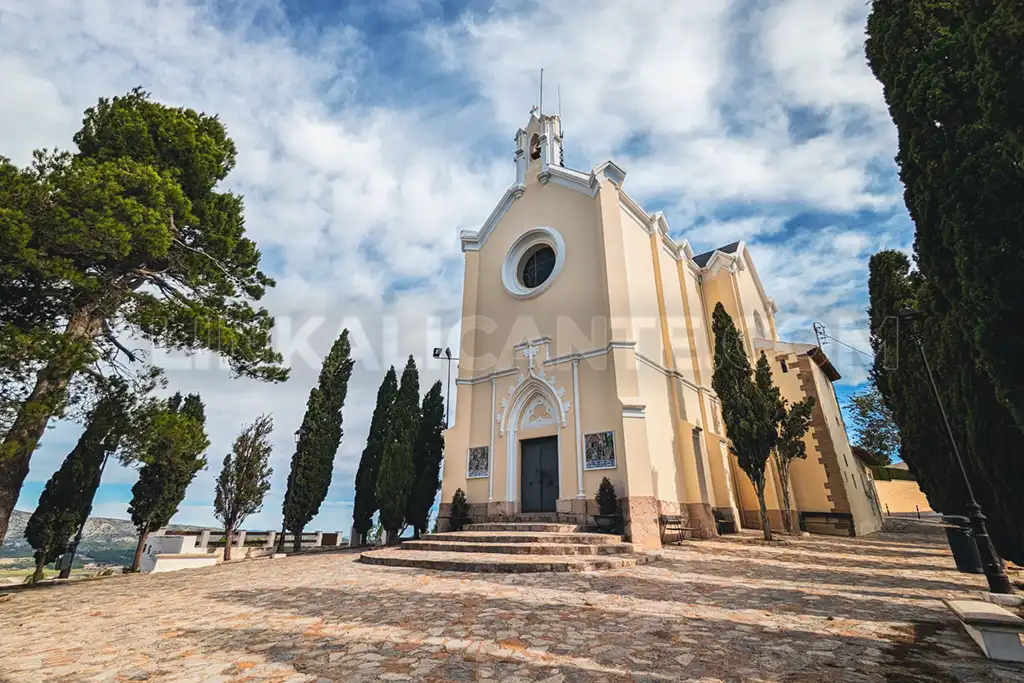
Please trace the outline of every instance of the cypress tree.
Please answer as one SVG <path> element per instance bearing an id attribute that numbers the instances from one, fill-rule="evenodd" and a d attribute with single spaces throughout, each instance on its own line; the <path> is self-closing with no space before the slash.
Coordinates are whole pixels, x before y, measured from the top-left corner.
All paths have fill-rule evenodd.
<path id="1" fill-rule="evenodd" d="M 713 386 L 722 404 L 722 412 L 727 434 L 740 467 L 747 475 L 756 490 L 765 540 L 771 540 L 771 530 L 764 497 L 768 459 L 778 439 L 779 408 L 781 401 L 778 389 L 773 385 L 767 359 L 762 352 L 754 374 L 743 348 L 740 334 L 722 304 L 718 303 L 714 309 L 712 323 L 715 340 Z"/>
<path id="2" fill-rule="evenodd" d="M 1024 557 L 1024 502 L 1013 484 L 1024 478 L 1024 461 L 1018 446 L 1024 433 L 1024 400 L 1018 387 L 1024 385 L 1024 336 L 1019 331 L 1024 305 L 1024 222 L 1024 172 L 1021 168 L 1019 101 L 1022 95 L 1020 45 L 1012 41 L 1021 34 L 1021 4 L 1002 1 L 876 0 L 868 24 L 867 56 L 872 69 L 884 87 L 886 100 L 899 135 L 898 161 L 906 204 L 916 228 L 915 253 L 919 275 L 914 297 L 923 318 L 919 326 L 975 495 L 989 516 L 993 542 L 1002 554 L 1013 559 Z M 904 392 L 903 422 L 898 418 L 905 449 L 911 440 L 904 428 L 930 428 L 918 413 L 934 409 L 926 377 L 918 387 L 889 387 L 892 393 Z M 956 466 L 945 475 L 929 462 L 920 469 L 931 490 L 951 509 L 964 509 Z M 932 444 L 947 454 L 950 446 L 933 434 Z M 921 459 L 940 460 L 946 456 L 922 454 Z M 937 419 L 931 426 L 933 432 L 943 424 Z"/>
<path id="3" fill-rule="evenodd" d="M 418 371 L 411 355 L 403 371 L 395 401 L 393 414 L 383 451 L 378 475 L 376 495 L 379 508 L 380 522 L 387 534 L 388 543 L 395 543 L 406 522 L 405 516 L 414 481 L 413 449 L 418 433 L 420 419 L 419 386 Z"/>
<path id="4" fill-rule="evenodd" d="M 967 494 L 918 350 L 908 331 L 895 323 L 896 312 L 912 306 L 923 310 L 923 341 L 975 495 L 989 519 L 988 527 L 994 546 L 1001 555 L 1017 562 L 1024 558 L 1024 540 L 1020 523 L 1024 513 L 1015 485 L 1024 475 L 1011 458 L 999 459 L 984 456 L 1011 443 L 1018 431 L 1008 411 L 998 400 L 983 370 L 976 350 L 963 342 L 955 315 L 941 315 L 935 304 L 938 294 L 919 273 L 911 273 L 909 261 L 901 252 L 885 251 L 871 257 L 869 290 L 872 345 L 876 356 L 871 376 L 888 407 L 901 434 L 901 456 L 917 479 L 932 508 L 948 514 L 966 514 Z"/>
<path id="5" fill-rule="evenodd" d="M 440 486 L 440 468 L 444 450 L 445 410 L 441 381 L 437 381 L 426 394 L 423 399 L 418 436 L 414 445 L 413 457 L 414 471 L 413 485 L 406 515 L 409 524 L 413 526 L 416 539 L 428 529 L 429 515 Z"/>
<path id="6" fill-rule="evenodd" d="M 347 393 L 347 386 L 354 365 L 347 328 L 334 343 L 324 362 L 320 373 L 318 386 L 311 390 L 292 462 L 283 509 L 283 526 L 294 534 L 293 549 L 297 553 L 301 548 L 301 538 L 304 528 L 318 512 L 330 486 L 335 456 L 343 436 L 342 413 Z"/>
<path id="7" fill-rule="evenodd" d="M 397 373 L 392 365 L 387 372 L 378 390 L 376 403 L 372 418 L 366 446 L 362 454 L 356 477 L 353 519 L 355 531 L 363 541 L 373 526 L 373 517 L 377 510 L 376 488 L 380 463 L 392 419 L 393 407 L 398 388 Z"/>
<path id="8" fill-rule="evenodd" d="M 100 482 L 100 475 L 105 459 L 117 448 L 125 422 L 119 395 L 108 393 L 103 395 L 89 415 L 85 429 L 74 448 L 47 482 L 35 510 L 30 518 L 25 531 L 26 538 L 35 551 L 36 568 L 32 581 L 37 582 L 43 578 L 43 568 L 67 550 L 72 537 L 91 512 L 93 499 Z"/>
<path id="9" fill-rule="evenodd" d="M 129 512 L 132 521 L 140 534 L 131 570 L 138 571 L 144 546 L 149 534 L 167 525 L 185 496 L 187 488 L 198 472 L 206 466 L 204 452 L 209 445 L 205 429 L 205 409 L 199 394 L 191 394 L 184 398 L 178 393 L 160 405 L 145 421 L 145 463 L 140 470 L 139 479 L 133 487 Z"/>

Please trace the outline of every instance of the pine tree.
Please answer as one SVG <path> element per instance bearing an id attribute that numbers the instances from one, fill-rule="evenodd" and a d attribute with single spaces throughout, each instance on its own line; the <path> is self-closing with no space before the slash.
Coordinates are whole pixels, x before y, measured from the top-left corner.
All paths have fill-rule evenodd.
<path id="1" fill-rule="evenodd" d="M 437 381 L 426 394 L 423 399 L 418 436 L 414 445 L 413 457 L 414 469 L 413 485 L 406 515 L 408 522 L 414 529 L 414 537 L 418 539 L 428 528 L 429 516 L 440 486 L 440 469 L 444 451 L 445 409 L 441 382 Z"/>
<path id="2" fill-rule="evenodd" d="M 205 409 L 199 394 L 190 394 L 183 399 L 179 392 L 161 404 L 146 419 L 141 428 L 145 434 L 145 463 L 140 470 L 139 479 L 133 487 L 129 512 L 132 521 L 140 534 L 131 570 L 138 571 L 144 546 L 149 534 L 167 525 L 185 496 L 187 488 L 198 472 L 207 465 L 203 453 L 209 445 L 205 429 Z"/>
<path id="3" fill-rule="evenodd" d="M 273 470 L 268 464 L 272 449 L 269 439 L 273 429 L 273 418 L 269 415 L 261 415 L 250 425 L 244 428 L 235 441 L 231 452 L 225 457 L 222 470 L 216 482 L 214 507 L 216 518 L 224 525 L 226 542 L 224 557 L 225 562 L 231 559 L 231 541 L 233 533 L 240 527 L 245 518 L 260 511 L 265 495 L 270 488 L 270 479 Z"/>
<path id="4" fill-rule="evenodd" d="M 854 427 L 856 446 L 863 448 L 884 464 L 889 464 L 900 453 L 900 435 L 892 414 L 873 382 L 870 382 L 867 388 L 851 396 L 847 406 Z"/>
<path id="5" fill-rule="evenodd" d="M 0 365 L 17 362 L 15 378 L 26 381 L 29 388 L 10 422 L 0 413 L 5 428 L 0 453 L 0 543 L 5 537 L 9 519 L 37 446 L 51 417 L 62 413 L 74 380 L 122 353 L 137 358 L 118 339 L 143 339 L 159 347 L 189 350 L 209 349 L 227 358 L 236 374 L 271 381 L 282 381 L 288 376 L 271 344 L 273 318 L 257 304 L 274 282 L 259 269 L 261 255 L 254 242 L 245 237 L 242 197 L 217 187 L 235 165 L 236 149 L 218 117 L 153 102 L 145 92 L 137 88 L 123 96 L 102 100 L 85 112 L 82 128 L 74 135 L 76 153 L 39 151 L 32 167 L 21 170 L 0 156 Z"/>
<path id="6" fill-rule="evenodd" d="M 353 518 L 355 533 L 359 534 L 360 541 L 364 541 L 373 526 L 373 518 L 378 508 L 376 496 L 377 480 L 380 463 L 392 419 L 394 403 L 398 388 L 397 373 L 392 365 L 387 372 L 378 390 L 376 403 L 371 422 L 366 446 L 362 454 L 356 477 Z"/>
<path id="7" fill-rule="evenodd" d="M 771 530 L 764 495 L 768 460 L 778 438 L 778 421 L 779 391 L 773 384 L 767 360 L 763 353 L 758 361 L 756 374 L 752 372 L 738 330 L 720 302 L 714 309 L 712 325 L 715 339 L 713 386 L 722 404 L 722 412 L 727 434 L 740 467 L 747 475 L 754 487 L 759 503 L 761 519 L 765 540 L 771 540 Z"/>
<path id="8" fill-rule="evenodd" d="M 100 482 L 100 474 L 106 459 L 118 446 L 125 424 L 125 416 L 120 394 L 112 392 L 102 396 L 88 417 L 85 429 L 74 448 L 47 482 L 35 510 L 30 518 L 25 531 L 26 538 L 35 551 L 36 569 L 32 579 L 35 583 L 43 578 L 43 568 L 67 550 L 72 537 L 91 512 L 93 499 Z"/>
<path id="9" fill-rule="evenodd" d="M 411 355 L 403 371 L 394 406 L 394 410 L 388 435 L 386 439 L 379 470 L 376 494 L 379 510 L 380 523 L 386 531 L 389 544 L 396 542 L 406 522 L 405 515 L 414 482 L 413 450 L 419 428 L 420 417 L 419 386 L 418 371 Z"/>
<path id="10" fill-rule="evenodd" d="M 330 486 L 335 457 L 343 435 L 342 414 L 353 365 L 347 328 L 334 343 L 322 366 L 318 386 L 311 390 L 292 462 L 283 508 L 284 527 L 293 534 L 293 551 L 300 552 L 302 534 L 305 527 L 318 512 Z"/>
<path id="11" fill-rule="evenodd" d="M 809 429 L 813 411 L 816 402 L 814 397 L 807 397 L 799 402 L 783 407 L 783 413 L 778 427 L 779 437 L 772 454 L 778 472 L 783 500 L 783 520 L 786 532 L 792 532 L 792 514 L 790 498 L 790 467 L 793 460 L 806 459 L 806 447 L 803 438 Z"/>

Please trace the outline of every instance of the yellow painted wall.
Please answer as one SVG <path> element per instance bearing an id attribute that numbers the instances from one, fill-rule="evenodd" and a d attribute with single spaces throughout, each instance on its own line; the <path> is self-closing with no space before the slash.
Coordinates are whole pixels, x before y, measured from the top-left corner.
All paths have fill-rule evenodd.
<path id="1" fill-rule="evenodd" d="M 636 351 L 657 363 L 663 363 L 663 348 L 654 267 L 651 250 L 651 237 L 631 213 L 620 209 L 623 242 L 626 270 L 626 282 L 620 285 L 627 288 L 631 320 L 631 333 L 629 339 L 637 342 Z"/>
<path id="2" fill-rule="evenodd" d="M 929 513 L 933 512 L 927 499 L 921 490 L 917 482 L 904 480 L 882 481 L 875 480 L 874 484 L 879 498 L 879 502 L 883 513 L 887 511 L 894 514 L 901 513 L 914 513 L 918 510 L 923 513 Z"/>
<path id="3" fill-rule="evenodd" d="M 881 517 L 870 503 L 860 478 L 859 466 L 852 452 L 842 420 L 840 408 L 836 399 L 831 383 L 816 363 L 812 362 L 811 366 L 815 383 L 828 426 L 839 461 L 848 498 L 858 534 L 864 534 L 881 528 L 882 522 Z"/>

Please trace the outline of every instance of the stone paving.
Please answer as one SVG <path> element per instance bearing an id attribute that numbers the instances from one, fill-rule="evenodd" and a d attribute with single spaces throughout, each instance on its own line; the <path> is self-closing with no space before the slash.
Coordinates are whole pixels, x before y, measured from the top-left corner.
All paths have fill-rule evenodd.
<path id="1" fill-rule="evenodd" d="M 1024 667 L 988 663 L 938 600 L 943 597 L 977 596 L 984 578 L 957 573 L 941 537 L 883 532 L 863 539 L 816 537 L 778 548 L 723 540 L 692 542 L 665 551 L 660 561 L 628 569 L 568 574 L 466 574 L 373 566 L 355 562 L 358 554 L 328 554 L 253 561 L 166 574 L 132 576 L 18 592 L 0 606 L 0 681 L 7 683 L 77 683 L 98 681 L 323 683 L 327 681 L 469 681 L 562 683 L 575 681 L 808 682 L 952 682 L 1024 681 Z"/>

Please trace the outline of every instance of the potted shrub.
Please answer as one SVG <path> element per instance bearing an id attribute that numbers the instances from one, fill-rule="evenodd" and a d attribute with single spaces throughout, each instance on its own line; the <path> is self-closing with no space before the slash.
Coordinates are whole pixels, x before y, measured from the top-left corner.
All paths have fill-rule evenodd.
<path id="1" fill-rule="evenodd" d="M 464 525 L 470 521 L 469 512 L 469 504 L 463 491 L 460 487 L 455 493 L 452 500 L 450 512 L 450 523 L 452 531 L 461 531 Z"/>
<path id="2" fill-rule="evenodd" d="M 614 486 L 608 478 L 605 476 L 599 486 L 595 500 L 598 506 L 599 514 L 594 515 L 595 523 L 600 531 L 606 533 L 613 531 L 617 525 L 619 517 L 618 510 L 617 497 Z"/>

